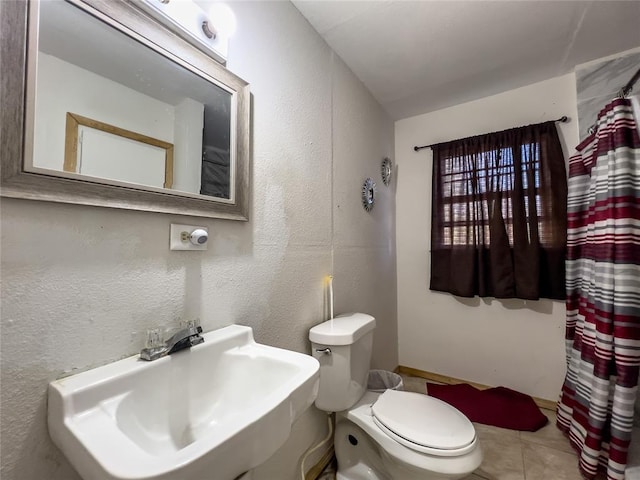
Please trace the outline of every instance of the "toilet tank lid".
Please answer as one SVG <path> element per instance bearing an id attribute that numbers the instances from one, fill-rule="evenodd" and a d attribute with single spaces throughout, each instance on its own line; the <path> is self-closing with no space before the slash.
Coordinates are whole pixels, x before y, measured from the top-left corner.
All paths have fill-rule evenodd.
<path id="1" fill-rule="evenodd" d="M 375 318 L 370 315 L 362 313 L 351 313 L 339 315 L 331 320 L 326 321 L 310 329 L 309 338 L 311 342 L 319 344 L 340 346 L 341 345 L 349 345 L 354 343 L 366 334 L 375 328 Z"/>

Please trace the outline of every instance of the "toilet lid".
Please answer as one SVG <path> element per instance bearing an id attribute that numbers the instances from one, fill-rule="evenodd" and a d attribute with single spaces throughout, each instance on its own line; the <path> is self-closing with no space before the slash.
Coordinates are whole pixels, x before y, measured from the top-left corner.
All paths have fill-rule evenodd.
<path id="1" fill-rule="evenodd" d="M 400 443 L 414 450 L 444 455 L 457 455 L 465 453 L 473 448 L 476 436 L 474 427 L 467 417 L 454 407 L 438 399 L 423 394 L 390 390 L 386 390 L 372 406 L 372 413 L 375 423 L 386 433 Z"/>

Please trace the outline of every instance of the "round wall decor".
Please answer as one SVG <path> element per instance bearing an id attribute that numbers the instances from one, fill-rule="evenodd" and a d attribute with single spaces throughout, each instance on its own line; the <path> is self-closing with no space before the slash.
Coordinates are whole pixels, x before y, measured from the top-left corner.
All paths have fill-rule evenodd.
<path id="1" fill-rule="evenodd" d="M 364 183 L 362 189 L 362 198 L 363 206 L 366 211 L 371 211 L 374 205 L 375 201 L 376 185 L 371 178 L 367 178 Z"/>
<path id="2" fill-rule="evenodd" d="M 393 165 L 392 161 L 388 158 L 384 158 L 381 165 L 381 171 L 383 183 L 387 186 L 388 186 L 391 180 Z"/>

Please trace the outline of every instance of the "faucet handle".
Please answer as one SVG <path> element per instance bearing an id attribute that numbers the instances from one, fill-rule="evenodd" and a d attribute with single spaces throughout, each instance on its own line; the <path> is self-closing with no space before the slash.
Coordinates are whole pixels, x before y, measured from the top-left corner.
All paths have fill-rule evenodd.
<path id="1" fill-rule="evenodd" d="M 163 329 L 159 328 L 147 329 L 147 338 L 145 344 L 145 348 L 152 349 L 162 347 L 164 344 L 164 334 Z"/>
<path id="2" fill-rule="evenodd" d="M 195 329 L 200 326 L 200 321 L 199 317 L 194 319 L 188 320 L 181 320 L 180 322 L 180 326 L 183 330 L 184 329 L 190 328 Z"/>

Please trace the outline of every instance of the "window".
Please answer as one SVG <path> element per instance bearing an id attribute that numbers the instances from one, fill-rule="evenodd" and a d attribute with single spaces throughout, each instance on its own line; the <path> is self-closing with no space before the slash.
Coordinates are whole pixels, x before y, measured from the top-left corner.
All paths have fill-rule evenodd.
<path id="1" fill-rule="evenodd" d="M 565 164 L 554 122 L 540 124 L 446 143 L 434 146 L 431 289 L 445 291 L 463 296 L 494 296 L 502 298 L 564 298 L 564 253 L 566 241 L 566 181 Z"/>
<path id="2" fill-rule="evenodd" d="M 515 193 L 513 153 L 511 147 L 479 153 L 475 162 L 472 158 L 451 157 L 445 158 L 445 168 L 442 176 L 443 188 L 442 212 L 443 218 L 443 241 L 445 245 L 464 245 L 480 243 L 490 245 L 491 240 L 489 232 L 489 208 L 500 208 L 505 224 L 510 245 L 513 246 L 513 204 L 512 197 Z M 531 213 L 541 212 L 540 183 L 540 147 L 536 142 L 521 146 L 520 154 L 523 164 L 521 181 L 524 195 L 524 209 L 527 221 L 527 235 L 530 239 L 532 233 L 529 226 Z M 535 209 L 529 209 L 529 199 L 535 200 Z M 468 225 L 466 220 L 470 215 L 477 221 Z M 498 190 L 504 194 L 498 201 L 495 194 Z M 542 221 L 537 222 L 538 232 L 543 228 Z"/>

